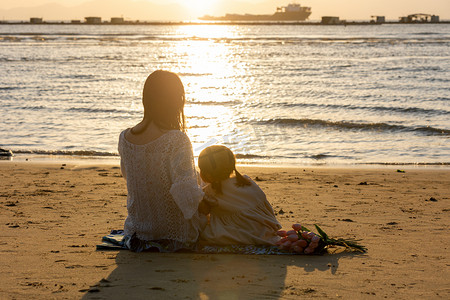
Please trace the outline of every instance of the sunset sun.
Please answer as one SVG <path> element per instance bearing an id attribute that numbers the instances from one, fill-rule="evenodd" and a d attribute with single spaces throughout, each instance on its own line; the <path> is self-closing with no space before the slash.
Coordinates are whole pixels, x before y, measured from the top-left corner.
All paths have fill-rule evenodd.
<path id="1" fill-rule="evenodd" d="M 207 1 L 199 0 L 189 0 L 184 2 L 184 6 L 186 6 L 190 13 L 201 16 L 202 15 L 209 13 L 209 10 L 213 8 L 217 4 L 218 0 L 211 0 Z"/>

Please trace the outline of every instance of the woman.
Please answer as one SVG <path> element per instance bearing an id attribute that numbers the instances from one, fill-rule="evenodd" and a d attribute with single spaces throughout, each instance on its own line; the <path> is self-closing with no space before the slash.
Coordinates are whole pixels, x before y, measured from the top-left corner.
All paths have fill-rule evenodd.
<path id="1" fill-rule="evenodd" d="M 125 242 L 132 251 L 140 251 L 155 247 L 160 251 L 172 252 L 182 249 L 194 249 L 200 230 L 206 223 L 206 217 L 198 214 L 198 205 L 204 195 L 203 190 L 198 185 L 191 143 L 185 132 L 185 118 L 184 114 L 185 94 L 183 85 L 179 77 L 171 72 L 158 70 L 149 75 L 144 85 L 143 96 L 144 116 L 142 121 L 133 127 L 125 130 L 120 134 L 118 147 L 121 160 L 121 167 L 122 173 L 126 180 L 128 193 L 127 204 L 128 215 L 124 226 Z"/>

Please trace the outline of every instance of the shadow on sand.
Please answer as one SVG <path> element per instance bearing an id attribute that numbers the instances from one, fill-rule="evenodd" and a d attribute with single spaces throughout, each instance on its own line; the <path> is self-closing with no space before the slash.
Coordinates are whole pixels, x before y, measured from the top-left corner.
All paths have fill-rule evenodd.
<path id="1" fill-rule="evenodd" d="M 245 255 L 174 253 L 170 254 L 154 253 L 135 253 L 127 251 L 120 251 L 116 257 L 117 266 L 107 278 L 103 278 L 86 293 L 82 299 L 275 299 L 285 295 L 287 270 L 291 267 L 302 268 L 301 272 L 330 272 L 334 274 L 339 266 L 339 259 L 346 256 L 355 256 L 351 253 L 329 254 L 322 256 L 286 255 Z"/>

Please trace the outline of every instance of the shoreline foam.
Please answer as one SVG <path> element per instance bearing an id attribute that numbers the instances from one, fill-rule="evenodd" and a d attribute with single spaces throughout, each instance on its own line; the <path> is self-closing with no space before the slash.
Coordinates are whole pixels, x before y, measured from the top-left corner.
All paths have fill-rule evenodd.
<path id="1" fill-rule="evenodd" d="M 373 169 L 393 168 L 398 167 L 414 169 L 418 169 L 422 168 L 427 169 L 450 169 L 450 162 L 431 163 L 419 162 L 345 162 L 328 161 L 318 159 L 314 162 L 301 160 L 295 162 L 291 161 L 282 161 L 250 159 L 242 158 L 242 155 L 237 155 L 237 165 L 244 167 L 248 167 L 287 168 L 291 169 L 300 168 L 339 168 L 363 168 Z M 92 165 L 98 164 L 105 165 L 120 165 L 120 157 L 117 155 L 67 155 L 63 153 L 49 154 L 36 154 L 31 152 L 29 153 L 22 153 L 16 154 L 12 157 L 8 157 L 0 159 L 0 163 L 4 162 L 37 163 L 41 164 L 50 163 L 60 164 L 65 163 Z"/>

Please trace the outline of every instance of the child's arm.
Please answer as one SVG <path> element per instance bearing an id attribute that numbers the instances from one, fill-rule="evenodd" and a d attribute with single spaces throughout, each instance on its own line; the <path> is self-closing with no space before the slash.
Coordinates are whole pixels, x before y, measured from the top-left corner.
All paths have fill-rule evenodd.
<path id="1" fill-rule="evenodd" d="M 217 199 L 208 195 L 206 192 L 202 200 L 199 204 L 199 209 L 198 207 L 199 212 L 205 215 L 209 214 L 211 210 L 211 208 L 217 205 Z"/>
<path id="2" fill-rule="evenodd" d="M 211 208 L 209 204 L 203 199 L 199 204 L 199 205 L 198 209 L 201 214 L 208 215 L 210 212 Z"/>

